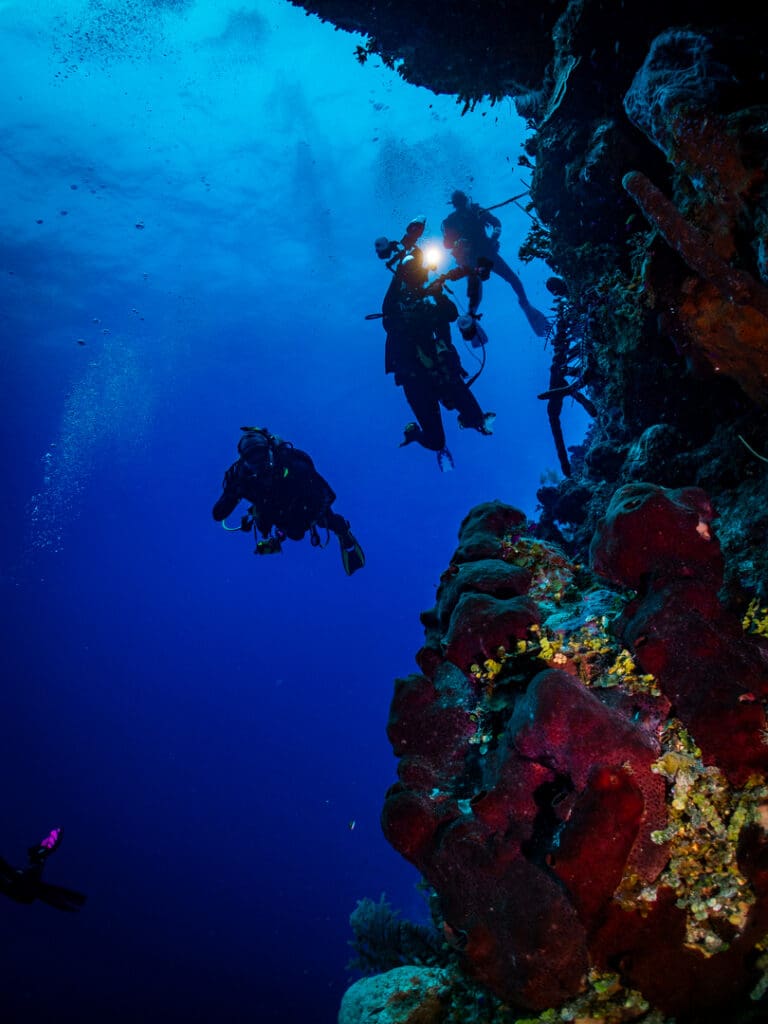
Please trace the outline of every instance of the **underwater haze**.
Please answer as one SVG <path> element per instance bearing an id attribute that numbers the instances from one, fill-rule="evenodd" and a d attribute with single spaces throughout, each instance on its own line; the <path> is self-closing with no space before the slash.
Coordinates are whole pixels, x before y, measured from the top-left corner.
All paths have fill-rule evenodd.
<path id="1" fill-rule="evenodd" d="M 363 42 L 279 0 L 228 4 L 189 0 L 4 0 L 0 5 L 0 61 L 4 79 L 0 256 L 3 401 L 2 601 L 4 685 L 0 854 L 15 865 L 52 826 L 64 827 L 63 844 L 46 868 L 46 879 L 87 893 L 79 915 L 2 900 L 0 1024 L 39 1022 L 333 1024 L 350 974 L 349 916 L 359 898 L 386 896 L 408 918 L 424 914 L 416 873 L 381 836 L 378 813 L 396 767 L 385 731 L 394 678 L 412 672 L 423 635 L 418 613 L 429 608 L 463 516 L 478 502 L 499 498 L 535 517 L 537 487 L 558 466 L 543 404 L 552 352 L 531 331 L 510 288 L 495 276 L 484 288 L 487 365 L 473 389 L 484 409 L 498 413 L 493 437 L 458 429 L 454 413 L 443 415 L 456 471 L 442 474 L 431 452 L 398 445 L 411 412 L 384 367 L 384 331 L 376 319 L 390 274 L 372 249 L 375 237 L 400 238 L 413 216 L 427 215 L 426 238 L 437 238 L 452 189 L 461 188 L 486 207 L 525 193 L 527 170 L 517 165 L 526 129 L 507 101 L 462 115 L 456 100 L 407 85 L 373 58 L 359 66 L 354 47 Z M 265 425 L 311 454 L 366 553 L 366 568 L 347 578 L 334 538 L 326 550 L 288 541 L 278 556 L 255 558 L 252 537 L 224 531 L 210 516 L 244 424 Z M 532 304 L 548 311 L 547 268 L 516 258 L 530 225 L 521 200 L 497 211 L 504 225 L 501 252 L 522 278 Z M 584 428 L 579 410 L 565 409 L 566 444 L 579 443 Z M 460 348 L 466 368 L 474 374 L 473 353 Z"/>

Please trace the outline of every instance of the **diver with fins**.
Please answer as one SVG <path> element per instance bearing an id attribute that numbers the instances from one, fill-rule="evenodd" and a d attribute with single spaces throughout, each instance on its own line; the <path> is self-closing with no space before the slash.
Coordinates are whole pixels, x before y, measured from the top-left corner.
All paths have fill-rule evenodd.
<path id="1" fill-rule="evenodd" d="M 331 508 L 336 496 L 328 483 L 317 471 L 309 455 L 263 427 L 241 426 L 242 435 L 237 445 L 239 457 L 225 472 L 221 493 L 213 508 L 213 518 L 227 529 L 246 532 L 253 531 L 257 539 L 254 553 L 261 555 L 280 553 L 285 539 L 300 541 L 308 531 L 312 547 L 325 546 L 320 537 L 319 528 L 335 535 L 339 541 L 342 566 L 349 577 L 364 566 L 365 558 L 361 547 L 351 531 L 349 522 Z M 228 527 L 225 521 L 242 499 L 248 501 L 250 506 L 239 527 Z"/>
<path id="2" fill-rule="evenodd" d="M 489 275 L 491 266 L 485 260 L 476 266 L 455 268 L 429 281 L 430 265 L 418 242 L 425 228 L 426 218 L 420 215 L 409 223 L 401 241 L 393 241 L 381 236 L 374 243 L 376 253 L 393 275 L 383 301 L 381 314 L 370 314 L 366 319 L 381 319 L 386 333 L 385 352 L 385 373 L 394 375 L 396 385 L 401 386 L 416 420 L 406 425 L 401 448 L 415 442 L 436 453 L 439 468 L 444 472 L 453 468 L 453 458 L 446 444 L 441 408 L 458 411 L 458 425 L 490 436 L 495 413 L 484 413 L 470 388 L 480 373 L 469 379 L 451 337 L 451 324 L 456 323 L 464 339 L 483 350 L 483 368 L 487 336 L 479 323 L 480 315 L 468 315 L 460 318 L 455 303 L 445 294 L 447 282 L 474 275 Z"/>

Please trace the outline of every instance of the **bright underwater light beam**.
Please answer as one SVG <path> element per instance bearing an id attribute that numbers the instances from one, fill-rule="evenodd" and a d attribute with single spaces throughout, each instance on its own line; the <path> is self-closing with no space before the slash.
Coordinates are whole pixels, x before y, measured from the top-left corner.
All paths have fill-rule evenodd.
<path id="1" fill-rule="evenodd" d="M 423 257 L 424 265 L 430 270 L 436 270 L 442 260 L 444 253 L 437 243 L 431 242 L 426 245 L 423 250 Z"/>

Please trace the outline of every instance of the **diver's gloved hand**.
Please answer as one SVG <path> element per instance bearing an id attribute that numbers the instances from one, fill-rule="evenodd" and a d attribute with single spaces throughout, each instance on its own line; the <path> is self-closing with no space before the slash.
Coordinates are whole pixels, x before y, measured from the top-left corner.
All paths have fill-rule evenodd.
<path id="1" fill-rule="evenodd" d="M 345 573 L 349 576 L 365 565 L 365 557 L 361 547 L 348 528 L 343 533 L 339 534 L 339 538 L 341 557 Z"/>

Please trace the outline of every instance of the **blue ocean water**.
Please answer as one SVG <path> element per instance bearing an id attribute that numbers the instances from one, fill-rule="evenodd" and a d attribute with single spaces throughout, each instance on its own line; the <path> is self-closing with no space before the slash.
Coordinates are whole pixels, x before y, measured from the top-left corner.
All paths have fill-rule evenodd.
<path id="1" fill-rule="evenodd" d="M 441 475 L 432 453 L 398 445 L 411 412 L 384 368 L 382 324 L 363 318 L 379 310 L 389 274 L 372 250 L 377 235 L 399 238 L 412 216 L 427 215 L 426 237 L 437 238 L 454 187 L 488 206 L 525 192 L 526 170 L 517 165 L 526 129 L 508 102 L 462 115 L 456 101 L 407 85 L 373 58 L 362 68 L 353 53 L 360 41 L 283 2 L 4 0 L 0 6 L 0 65 L 4 70 L 0 292 L 2 343 L 2 577 L 4 692 L 0 752 L 4 781 L 0 854 L 15 863 L 53 825 L 64 826 L 64 842 L 46 868 L 47 880 L 86 891 L 89 902 L 77 916 L 4 900 L 0 909 L 0 1022 L 239 1022 L 332 1024 L 349 978 L 349 915 L 359 898 L 386 895 L 405 917 L 424 914 L 415 871 L 383 840 L 378 823 L 383 794 L 396 777 L 385 730 L 393 679 L 413 671 L 422 636 L 418 613 L 430 606 L 462 518 L 473 504 L 498 497 L 534 516 L 541 476 L 557 466 L 543 402 L 551 353 L 530 329 L 510 288 L 496 277 L 486 284 L 483 323 L 490 337 L 487 366 L 473 389 L 483 408 L 498 412 L 493 438 L 458 430 L 453 413 L 444 417 L 456 471 Z M 325 551 L 289 541 L 280 556 L 255 559 L 251 537 L 223 531 L 210 517 L 243 423 L 267 426 L 311 453 L 366 552 L 367 566 L 350 579 L 343 574 L 335 540 Z M 519 273 L 534 305 L 548 310 L 547 268 L 516 261 L 531 221 L 517 205 L 503 206 L 502 253 Z M 578 443 L 585 426 L 579 409 L 565 409 L 567 443 Z"/>

